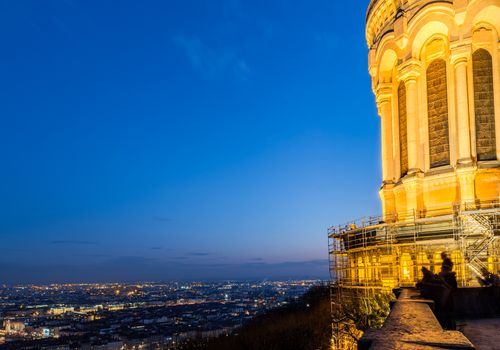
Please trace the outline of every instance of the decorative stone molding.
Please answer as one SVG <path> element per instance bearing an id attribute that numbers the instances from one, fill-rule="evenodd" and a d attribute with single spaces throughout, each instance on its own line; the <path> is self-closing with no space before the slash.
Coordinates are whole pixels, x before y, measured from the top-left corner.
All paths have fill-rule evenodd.
<path id="1" fill-rule="evenodd" d="M 382 161 L 384 192 L 380 194 L 383 204 L 384 214 L 439 206 L 450 208 L 453 201 L 468 200 L 485 200 L 492 197 L 500 197 L 500 91 L 500 5 L 498 0 L 372 0 L 367 11 L 366 24 L 366 37 L 369 49 L 369 69 L 382 127 Z M 465 176 L 463 169 L 471 169 L 477 167 Z M 409 185 L 418 178 L 418 185 Z M 481 172 L 488 165 L 488 173 Z M 394 183 L 390 188 L 385 185 Z"/>
<path id="2" fill-rule="evenodd" d="M 407 27 L 409 18 L 417 13 L 419 9 L 423 9 L 427 4 L 436 3 L 441 3 L 449 5 L 453 4 L 453 0 L 372 0 L 368 8 L 366 20 L 367 24 L 366 29 L 366 39 L 369 47 L 376 45 L 386 32 L 394 31 L 398 45 L 401 48 L 405 48 L 408 41 Z M 454 8 L 455 16 L 460 20 L 464 20 L 463 14 L 467 7 L 467 0 L 454 1 L 458 3 Z M 465 6 L 462 4 L 465 2 Z"/>
<path id="3" fill-rule="evenodd" d="M 453 3 L 454 8 L 455 12 L 455 20 L 458 25 L 463 25 L 465 21 L 467 7 L 469 0 L 454 0 Z"/>
<path id="4" fill-rule="evenodd" d="M 393 96 L 392 84 L 390 83 L 379 83 L 376 89 L 376 100 L 377 106 L 379 106 L 386 102 L 390 102 L 392 100 Z"/>
<path id="5" fill-rule="evenodd" d="M 421 75 L 422 67 L 422 63 L 418 60 L 414 58 L 411 58 L 399 66 L 398 71 L 399 79 L 405 82 L 406 83 L 409 81 L 414 81 Z"/>
<path id="6" fill-rule="evenodd" d="M 373 44 L 376 37 L 380 34 L 381 30 L 391 23 L 394 19 L 397 11 L 401 6 L 400 1 L 396 0 L 372 0 L 369 6 L 367 14 L 367 18 L 366 39 L 370 48 Z"/>
<path id="7" fill-rule="evenodd" d="M 465 42 L 462 40 L 451 43 L 450 48 L 451 55 L 450 56 L 450 63 L 455 66 L 459 64 L 466 63 L 470 60 L 472 49 L 471 40 L 468 40 Z"/>

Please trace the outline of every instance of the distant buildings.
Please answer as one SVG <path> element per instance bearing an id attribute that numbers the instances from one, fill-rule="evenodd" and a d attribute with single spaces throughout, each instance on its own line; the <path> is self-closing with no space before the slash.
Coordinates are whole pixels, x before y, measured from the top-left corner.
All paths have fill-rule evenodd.
<path id="1" fill-rule="evenodd" d="M 287 300 L 296 299 L 318 281 L 289 281 L 279 282 L 268 281 L 262 282 L 182 283 L 119 285 L 113 284 L 32 286 L 0 287 L 0 334 L 0 349 L 15 349 L 22 345 L 24 349 L 62 349 L 70 343 L 82 349 L 127 349 L 151 347 L 159 349 L 173 349 L 180 343 L 192 339 L 203 339 L 231 333 L 236 328 L 258 315 L 272 308 L 287 304 Z M 136 292 L 115 293 L 117 289 L 123 291 L 132 290 Z"/>
<path id="2" fill-rule="evenodd" d="M 26 334 L 26 327 L 23 321 L 15 321 L 8 319 L 3 322 L 3 327 L 6 335 L 9 335 L 22 336 Z"/>

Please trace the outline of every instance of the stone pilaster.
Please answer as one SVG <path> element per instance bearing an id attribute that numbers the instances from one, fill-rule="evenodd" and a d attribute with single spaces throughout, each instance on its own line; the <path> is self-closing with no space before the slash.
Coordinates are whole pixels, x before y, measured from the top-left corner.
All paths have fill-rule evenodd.
<path id="1" fill-rule="evenodd" d="M 465 168 L 458 168 L 456 172 L 457 173 L 457 177 L 459 181 L 460 191 L 460 201 L 463 206 L 474 204 L 475 200 L 475 174 L 477 170 L 475 167 L 469 167 Z"/>
<path id="2" fill-rule="evenodd" d="M 382 176 L 384 184 L 393 183 L 394 179 L 394 174 L 395 164 L 394 166 L 393 143 L 394 139 L 392 129 L 393 131 L 392 120 L 392 89 L 390 84 L 379 84 L 377 91 L 377 105 L 379 114 L 381 118 L 381 133 L 382 155 Z"/>
<path id="3" fill-rule="evenodd" d="M 411 177 L 407 177 L 402 180 L 405 191 L 406 197 L 406 213 L 399 213 L 400 217 L 411 221 L 414 217 L 418 217 L 418 215 L 420 208 L 419 204 L 421 196 L 420 184 L 420 180 L 417 173 Z"/>
<path id="4" fill-rule="evenodd" d="M 409 169 L 408 174 L 422 172 L 423 166 L 420 161 L 422 149 L 419 146 L 420 140 L 419 133 L 420 127 L 418 105 L 418 93 L 417 80 L 420 75 L 421 69 L 421 63 L 413 58 L 402 64 L 399 69 L 399 78 L 405 82 L 406 90 L 407 122 L 408 164 Z"/>
<path id="5" fill-rule="evenodd" d="M 458 165 L 466 165 L 472 163 L 471 154 L 471 136 L 469 119 L 468 82 L 467 73 L 468 57 L 469 47 L 461 47 L 453 51 L 451 60 L 455 71 L 455 90 L 456 112 L 456 117 L 458 133 Z"/>
<path id="6" fill-rule="evenodd" d="M 394 184 L 387 183 L 383 185 L 383 186 L 379 192 L 380 197 L 382 205 L 382 211 L 383 217 L 385 222 L 393 222 L 396 218 L 396 207 L 394 189 Z"/>

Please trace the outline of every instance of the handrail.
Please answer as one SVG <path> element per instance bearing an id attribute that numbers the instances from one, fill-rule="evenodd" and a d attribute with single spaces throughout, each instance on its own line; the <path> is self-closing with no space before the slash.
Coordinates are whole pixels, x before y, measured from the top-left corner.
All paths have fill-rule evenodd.
<path id="1" fill-rule="evenodd" d="M 371 227 L 393 223 L 400 224 L 404 224 L 410 222 L 415 222 L 420 219 L 436 219 L 448 215 L 455 215 L 460 212 L 472 212 L 477 210 L 500 209 L 500 203 L 499 198 L 495 198 L 478 201 L 465 201 L 453 203 L 449 206 L 438 206 L 424 209 L 420 211 L 410 210 L 405 212 L 401 212 L 375 216 L 367 216 L 352 220 L 340 225 L 335 225 L 328 228 L 328 236 L 342 233 L 365 229 Z"/>

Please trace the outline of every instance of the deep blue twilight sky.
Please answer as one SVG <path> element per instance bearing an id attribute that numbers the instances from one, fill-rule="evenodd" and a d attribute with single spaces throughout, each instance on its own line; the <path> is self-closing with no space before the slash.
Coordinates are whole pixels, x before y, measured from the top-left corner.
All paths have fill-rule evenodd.
<path id="1" fill-rule="evenodd" d="M 0 283 L 75 281 L 124 281 L 181 279 L 327 277 L 327 227 L 360 216 L 380 212 L 377 192 L 380 182 L 379 147 L 379 127 L 367 69 L 367 50 L 364 38 L 364 19 L 368 0 L 333 1 L 245 0 L 155 0 L 143 1 L 24 0 L 0 2 L 0 40 L 3 46 L 0 61 L 0 155 Z"/>

